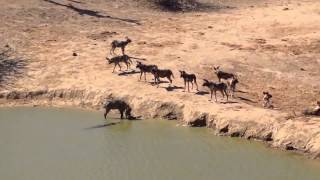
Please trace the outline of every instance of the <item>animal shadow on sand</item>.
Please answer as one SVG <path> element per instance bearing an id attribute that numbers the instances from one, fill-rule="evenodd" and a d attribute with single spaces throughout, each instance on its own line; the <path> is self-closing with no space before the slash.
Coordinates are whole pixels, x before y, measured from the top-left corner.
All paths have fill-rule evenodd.
<path id="1" fill-rule="evenodd" d="M 241 93 L 247 94 L 248 92 L 240 90 L 236 90 L 236 92 Z"/>
<path id="2" fill-rule="evenodd" d="M 67 0 L 74 3 L 83 4 L 85 3 L 79 1 L 73 0 Z"/>
<path id="3" fill-rule="evenodd" d="M 237 104 L 239 102 L 233 101 L 229 101 L 231 100 L 227 101 L 219 102 L 222 104 Z"/>
<path id="4" fill-rule="evenodd" d="M 14 83 L 17 78 L 26 77 L 27 61 L 26 59 L 19 57 L 16 56 L 14 51 L 13 51 L 7 44 L 6 49 L 0 51 L 0 87 L 8 87 L 13 86 Z"/>
<path id="5" fill-rule="evenodd" d="M 120 76 L 127 76 L 133 74 L 137 74 L 141 72 L 139 71 L 133 70 L 131 71 L 124 71 L 118 74 Z"/>
<path id="6" fill-rule="evenodd" d="M 158 82 L 158 84 L 169 83 L 169 81 L 165 81 L 161 80 Z M 156 84 L 153 80 L 152 82 L 148 82 L 152 85 L 157 85 L 157 82 Z"/>
<path id="7" fill-rule="evenodd" d="M 185 89 L 183 87 L 177 86 L 167 86 L 169 87 L 164 87 L 166 90 L 170 92 L 175 90 L 178 89 Z"/>
<path id="8" fill-rule="evenodd" d="M 83 9 L 76 7 L 71 4 L 66 5 L 64 4 L 59 3 L 51 0 L 42 0 L 44 1 L 58 6 L 62 6 L 67 8 L 76 12 L 80 15 L 82 16 L 85 15 L 98 18 L 106 18 L 116 20 L 122 21 L 135 24 L 137 25 L 141 25 L 138 20 L 128 19 L 115 17 L 107 15 L 103 15 L 98 11 L 91 10 L 87 9 Z"/>
<path id="9" fill-rule="evenodd" d="M 211 94 L 209 92 L 205 91 L 199 91 L 194 94 L 199 95 L 204 96 L 202 95 Z"/>
<path id="10" fill-rule="evenodd" d="M 252 103 L 257 103 L 257 102 L 250 99 L 238 96 L 239 99 L 243 101 L 246 101 Z"/>

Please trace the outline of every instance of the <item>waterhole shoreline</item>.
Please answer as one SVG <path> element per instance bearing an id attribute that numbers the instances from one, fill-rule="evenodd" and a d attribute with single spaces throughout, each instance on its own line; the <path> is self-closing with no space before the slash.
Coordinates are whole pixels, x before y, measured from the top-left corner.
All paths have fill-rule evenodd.
<path id="1" fill-rule="evenodd" d="M 95 91 L 90 91 L 82 89 L 52 89 L 54 90 L 43 89 L 30 91 L 4 91 L 0 92 L 0 107 L 37 106 L 46 107 L 68 107 L 99 111 L 106 100 L 114 98 L 119 98 L 123 99 L 129 103 L 133 110 L 133 114 L 141 116 L 145 119 L 161 119 L 176 120 L 179 125 L 191 127 L 205 127 L 213 130 L 215 135 L 237 137 L 252 140 L 256 140 L 264 142 L 267 146 L 287 151 L 290 151 L 305 155 L 306 157 L 320 160 L 320 123 L 315 119 L 304 120 L 300 119 L 292 119 L 286 113 L 258 108 L 246 109 L 227 109 L 218 105 L 210 110 L 195 105 L 182 102 L 173 102 L 162 99 L 151 99 L 106 91 L 99 90 Z"/>

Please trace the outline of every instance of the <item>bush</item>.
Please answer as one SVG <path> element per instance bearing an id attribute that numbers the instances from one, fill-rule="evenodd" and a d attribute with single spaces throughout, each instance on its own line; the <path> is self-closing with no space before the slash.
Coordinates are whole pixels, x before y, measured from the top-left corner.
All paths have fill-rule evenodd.
<path id="1" fill-rule="evenodd" d="M 200 5 L 200 3 L 195 0 L 157 0 L 157 4 L 158 4 L 165 9 L 172 11 L 185 11 L 196 10 Z"/>

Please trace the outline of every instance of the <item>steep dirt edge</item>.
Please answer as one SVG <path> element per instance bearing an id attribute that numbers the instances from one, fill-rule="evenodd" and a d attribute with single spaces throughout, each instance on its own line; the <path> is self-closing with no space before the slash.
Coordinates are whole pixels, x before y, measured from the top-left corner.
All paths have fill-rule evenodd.
<path id="1" fill-rule="evenodd" d="M 133 107 L 133 114 L 143 116 L 143 118 L 159 118 L 173 120 L 177 120 L 182 125 L 197 127 L 205 127 L 213 129 L 216 134 L 234 137 L 240 137 L 248 139 L 260 140 L 268 143 L 273 147 L 285 150 L 295 151 L 316 159 L 320 159 L 320 122 L 317 118 L 306 120 L 292 119 L 288 119 L 287 114 L 269 110 L 257 108 L 243 109 L 224 109 L 219 107 L 211 109 L 207 112 L 191 104 L 167 102 L 166 101 L 145 99 L 140 97 L 118 94 L 107 91 L 90 91 L 79 89 L 72 90 L 68 89 L 56 89 L 52 90 L 44 89 L 32 91 L 4 91 L 0 92 L 0 106 L 19 106 L 23 105 L 30 106 L 49 106 L 64 107 L 69 106 L 82 108 L 99 110 L 106 99 L 119 98 L 126 100 Z"/>

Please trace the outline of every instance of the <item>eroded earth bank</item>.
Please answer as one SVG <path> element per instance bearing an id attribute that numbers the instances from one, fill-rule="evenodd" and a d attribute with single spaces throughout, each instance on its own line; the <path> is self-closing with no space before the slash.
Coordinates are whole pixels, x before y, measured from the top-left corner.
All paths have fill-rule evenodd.
<path id="1" fill-rule="evenodd" d="M 192 126 L 203 126 L 213 129 L 217 134 L 266 141 L 273 147 L 300 152 L 314 158 L 320 158 L 320 119 L 316 117 L 304 117 L 299 114 L 304 108 L 312 106 L 316 100 L 320 100 L 320 40 L 320 3 L 316 1 L 300 1 L 270 0 L 259 3 L 242 0 L 221 2 L 217 1 L 203 1 L 205 8 L 189 12 L 173 12 L 160 8 L 149 1 L 104 1 L 100 0 L 80 1 L 49 1 L 31 0 L 8 1 L 0 0 L 0 46 L 3 50 L 9 46 L 12 51 L 0 65 L 0 100 L 1 106 L 68 106 L 101 110 L 102 105 L 107 99 L 118 98 L 126 100 L 131 106 L 135 115 L 140 115 L 144 118 L 160 118 L 176 120 L 181 124 Z M 152 78 L 149 74 L 146 81 L 140 81 L 134 62 L 130 70 L 112 73 L 113 66 L 106 63 L 105 57 L 109 56 L 110 42 L 115 39 L 123 39 L 127 36 L 134 40 L 127 48 L 126 52 L 131 56 L 145 58 L 145 64 L 156 64 L 162 68 L 169 68 L 174 72 L 175 78 L 172 87 L 162 82 L 159 88 L 151 84 Z M 240 81 L 236 96 L 227 103 L 219 96 L 219 103 L 208 101 L 207 89 L 201 87 L 203 78 L 218 81 L 211 68 L 215 65 L 220 65 L 224 70 L 237 73 Z M 183 82 L 177 70 L 184 70 L 197 74 L 200 91 L 183 92 Z M 273 95 L 275 110 L 261 108 L 262 91 L 270 91 Z"/>

